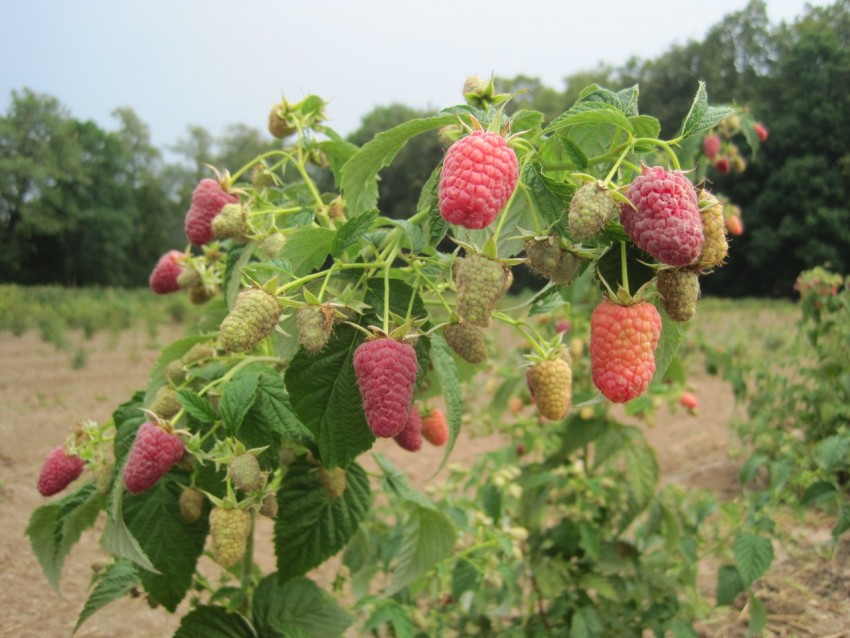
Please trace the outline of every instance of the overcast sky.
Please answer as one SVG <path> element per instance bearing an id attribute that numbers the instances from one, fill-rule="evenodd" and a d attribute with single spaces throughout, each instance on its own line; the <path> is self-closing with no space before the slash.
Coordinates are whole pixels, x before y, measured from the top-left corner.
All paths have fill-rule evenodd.
<path id="1" fill-rule="evenodd" d="M 464 78 L 469 74 L 511 76 L 521 73 L 539 77 L 550 87 L 561 89 L 566 75 L 604 62 L 619 66 L 631 56 L 654 57 L 674 45 L 700 38 L 726 14 L 743 9 L 747 0 L 620 0 L 545 0 L 466 2 L 459 0 L 278 1 L 257 0 L 0 0 L 0 110 L 7 112 L 11 90 L 26 87 L 57 97 L 77 119 L 92 119 L 108 130 L 116 127 L 110 113 L 119 106 L 131 106 L 149 127 L 156 146 L 172 145 L 194 123 L 220 134 L 227 124 L 240 122 L 264 129 L 268 110 L 284 93 L 292 102 L 312 92 L 329 100 L 329 124 L 345 135 L 358 127 L 360 118 L 375 106 L 401 102 L 414 107 L 435 109 L 458 103 Z M 805 0 L 767 0 L 771 22 L 790 21 L 803 12 Z"/>

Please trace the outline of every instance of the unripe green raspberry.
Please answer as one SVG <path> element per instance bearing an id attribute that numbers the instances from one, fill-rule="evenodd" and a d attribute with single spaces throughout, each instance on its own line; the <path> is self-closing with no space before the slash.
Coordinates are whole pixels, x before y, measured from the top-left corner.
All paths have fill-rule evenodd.
<path id="1" fill-rule="evenodd" d="M 253 349 L 260 341 L 273 333 L 281 314 L 281 307 L 276 297 L 258 288 L 240 291 L 234 306 L 221 324 L 220 335 L 220 341 L 222 346 L 226 351 L 235 352 Z"/>
<path id="2" fill-rule="evenodd" d="M 584 241 L 594 237 L 610 222 L 618 215 L 619 209 L 608 187 L 601 182 L 589 182 L 581 186 L 575 193 L 571 202 L 568 214 L 568 225 L 571 236 L 578 241 Z"/>
<path id="3" fill-rule="evenodd" d="M 273 259 L 279 255 L 286 242 L 286 238 L 282 233 L 276 232 L 265 237 L 262 241 L 259 248 L 260 251 L 263 256 L 268 259 Z"/>
<path id="4" fill-rule="evenodd" d="M 261 470 L 258 460 L 253 454 L 248 453 L 244 453 L 233 458 L 228 465 L 228 474 L 234 486 L 238 489 L 245 493 L 250 493 L 262 488 L 265 482 L 265 477 Z"/>
<path id="5" fill-rule="evenodd" d="M 287 120 L 287 114 L 288 108 L 285 102 L 275 105 L 270 112 L 268 122 L 268 131 L 276 138 L 283 139 L 295 133 L 297 130 L 296 126 Z"/>
<path id="6" fill-rule="evenodd" d="M 212 556 L 221 566 L 230 567 L 234 565 L 244 557 L 251 528 L 251 516 L 248 511 L 240 509 L 226 509 L 219 507 L 214 507 L 210 515 L 210 532 L 212 544 Z"/>
<path id="7" fill-rule="evenodd" d="M 215 237 L 221 239 L 233 238 L 234 239 L 243 239 L 247 232 L 247 216 L 245 211 L 240 203 L 226 204 L 212 222 L 212 230 Z"/>
<path id="8" fill-rule="evenodd" d="M 94 469 L 94 475 L 96 487 L 99 493 L 103 494 L 108 493 L 111 487 L 114 474 L 115 474 L 113 463 L 98 464 Z"/>
<path id="9" fill-rule="evenodd" d="M 340 498 L 344 494 L 346 487 L 346 474 L 344 469 L 340 468 L 336 468 L 328 470 L 321 466 L 320 471 L 320 481 L 329 497 L 333 500 Z"/>
<path id="10" fill-rule="evenodd" d="M 157 392 L 149 408 L 152 412 L 162 419 L 169 419 L 179 412 L 182 406 L 177 398 L 176 391 L 169 386 L 162 386 Z"/>
<path id="11" fill-rule="evenodd" d="M 510 270 L 497 261 L 478 254 L 471 254 L 460 260 L 455 276 L 455 283 L 457 294 L 457 312 L 463 319 L 477 326 L 484 327 L 489 326 L 491 314 L 497 302 L 506 291 L 513 277 L 509 278 Z"/>
<path id="12" fill-rule="evenodd" d="M 205 497 L 203 493 L 198 489 L 194 488 L 189 488 L 182 491 L 179 498 L 179 505 L 182 519 L 188 524 L 192 524 L 198 521 L 202 516 Z"/>
<path id="13" fill-rule="evenodd" d="M 177 277 L 177 283 L 180 288 L 188 288 L 197 285 L 201 283 L 201 276 L 198 270 L 194 266 L 186 265 Z"/>
<path id="14" fill-rule="evenodd" d="M 694 266 L 700 270 L 709 270 L 722 265 L 728 253 L 728 244 L 726 234 L 726 228 L 723 211 L 723 206 L 712 194 L 705 190 L 701 190 L 699 194 L 700 212 L 705 240 L 699 258 Z"/>
<path id="15" fill-rule="evenodd" d="M 485 361 L 488 355 L 487 347 L 483 332 L 478 327 L 466 322 L 447 324 L 443 329 L 443 335 L 448 345 L 462 358 L 470 363 L 476 364 Z"/>
<path id="16" fill-rule="evenodd" d="M 186 374 L 182 360 L 173 360 L 167 364 L 163 371 L 166 378 L 169 382 L 176 384 L 182 383 L 185 379 Z"/>
<path id="17" fill-rule="evenodd" d="M 557 237 L 551 236 L 544 239 L 527 241 L 525 247 L 528 265 L 531 269 L 555 283 L 562 285 L 569 285 L 577 278 L 584 260 L 571 252 L 562 249 Z"/>
<path id="18" fill-rule="evenodd" d="M 297 328 L 300 344 L 311 354 L 321 351 L 327 343 L 333 330 L 334 320 L 334 309 L 329 303 L 319 305 L 306 305 L 299 308 L 296 317 Z"/>
<path id="19" fill-rule="evenodd" d="M 662 307 L 670 318 L 677 322 L 685 322 L 690 320 L 695 313 L 698 299 L 700 294 L 700 288 L 698 278 L 698 271 L 692 268 L 680 268 L 676 269 L 666 269 L 658 272 L 657 281 L 657 289 L 662 299 Z"/>
<path id="20" fill-rule="evenodd" d="M 190 366 L 198 362 L 215 356 L 215 349 L 211 342 L 205 341 L 194 345 L 184 354 L 181 360 L 183 365 Z"/>
<path id="21" fill-rule="evenodd" d="M 531 369 L 527 378 L 540 414 L 545 417 L 554 420 L 562 419 L 566 414 L 571 404 L 572 390 L 572 373 L 570 365 L 564 357 L 545 360 L 535 364 Z"/>
<path id="22" fill-rule="evenodd" d="M 198 284 L 188 288 L 188 291 L 190 302 L 196 305 L 202 305 L 212 299 L 215 294 L 215 290 L 211 290 L 202 284 Z"/>
<path id="23" fill-rule="evenodd" d="M 264 499 L 259 510 L 260 514 L 269 518 L 275 518 L 278 513 L 278 503 L 275 494 L 268 494 Z"/>

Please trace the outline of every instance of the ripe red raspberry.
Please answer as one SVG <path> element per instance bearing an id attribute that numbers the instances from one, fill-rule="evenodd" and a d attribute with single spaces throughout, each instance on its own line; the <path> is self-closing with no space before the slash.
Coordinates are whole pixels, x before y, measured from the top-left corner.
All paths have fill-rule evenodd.
<path id="1" fill-rule="evenodd" d="M 739 236 L 743 234 L 744 229 L 743 223 L 740 216 L 736 215 L 733 215 L 725 219 L 725 224 L 727 229 L 731 235 L 735 236 Z"/>
<path id="2" fill-rule="evenodd" d="M 149 278 L 149 284 L 152 291 L 157 294 L 165 294 L 174 292 L 180 289 L 178 279 L 183 271 L 183 267 L 181 263 L 184 257 L 182 252 L 175 250 L 170 250 L 161 257 L 155 266 Z"/>
<path id="3" fill-rule="evenodd" d="M 400 433 L 407 422 L 417 374 L 418 363 L 415 351 L 412 346 L 388 337 L 384 337 L 363 342 L 354 352 L 353 364 L 363 403 L 363 407 L 367 422 L 371 430 L 377 437 L 393 437 Z"/>
<path id="4" fill-rule="evenodd" d="M 693 413 L 698 409 L 699 403 L 698 398 L 693 393 L 689 392 L 683 392 L 680 396 L 679 402 L 681 406 L 685 408 L 689 411 Z"/>
<path id="5" fill-rule="evenodd" d="M 224 191 L 219 182 L 213 179 L 204 179 L 198 184 L 193 193 L 190 207 L 185 218 L 185 226 L 186 234 L 190 242 L 195 245 L 203 245 L 209 243 L 214 237 L 212 227 L 212 221 L 220 212 L 225 205 L 239 203 L 239 198 L 235 195 Z"/>
<path id="6" fill-rule="evenodd" d="M 714 159 L 720 151 L 721 143 L 720 137 L 716 135 L 709 135 L 704 139 L 703 146 L 705 155 L 710 159 Z"/>
<path id="7" fill-rule="evenodd" d="M 420 413 L 416 406 L 411 406 L 407 422 L 401 432 L 393 438 L 399 446 L 404 449 L 411 452 L 415 452 L 421 449 L 422 441 L 422 429 L 423 425 Z"/>
<path id="8" fill-rule="evenodd" d="M 38 492 L 44 496 L 51 496 L 63 490 L 81 474 L 84 468 L 84 462 L 80 457 L 73 455 L 68 455 L 64 447 L 60 445 L 52 449 L 46 457 L 41 470 L 37 485 Z"/>
<path id="9" fill-rule="evenodd" d="M 653 304 L 645 302 L 627 306 L 623 306 L 604 300 L 594 310 L 591 317 L 590 351 L 593 382 L 605 397 L 616 403 L 624 403 L 641 395 L 647 388 L 655 371 L 654 352 L 659 341 L 662 325 L 660 315 Z"/>
<path id="10" fill-rule="evenodd" d="M 768 129 L 760 122 L 756 122 L 753 127 L 756 134 L 761 142 L 765 142 L 768 137 Z"/>
<path id="11" fill-rule="evenodd" d="M 673 266 L 685 266 L 697 261 L 704 242 L 704 237 L 697 196 L 692 184 L 681 171 L 667 171 L 661 167 L 644 167 L 643 171 L 630 185 L 626 194 L 632 205 L 623 202 L 621 209 L 621 222 L 633 243 L 661 262 Z"/>
<path id="12" fill-rule="evenodd" d="M 729 158 L 721 157 L 715 161 L 714 167 L 721 173 L 725 175 L 730 173 L 731 167 Z"/>
<path id="13" fill-rule="evenodd" d="M 504 138 L 496 134 L 478 130 L 456 142 L 447 150 L 439 183 L 439 206 L 441 216 L 450 223 L 473 229 L 484 228 L 493 222 L 514 191 L 518 178 L 518 161 L 515 153 L 507 144 Z"/>
<path id="14" fill-rule="evenodd" d="M 139 428 L 124 468 L 123 476 L 124 484 L 128 491 L 135 494 L 147 490 L 153 486 L 180 460 L 183 455 L 185 447 L 183 441 L 176 434 L 167 431 L 159 425 L 152 422 L 145 422 Z"/>
<path id="15" fill-rule="evenodd" d="M 422 418 L 422 436 L 431 444 L 435 446 L 442 446 L 447 442 L 449 435 L 448 425 L 444 414 L 441 409 L 435 408 L 432 412 Z"/>

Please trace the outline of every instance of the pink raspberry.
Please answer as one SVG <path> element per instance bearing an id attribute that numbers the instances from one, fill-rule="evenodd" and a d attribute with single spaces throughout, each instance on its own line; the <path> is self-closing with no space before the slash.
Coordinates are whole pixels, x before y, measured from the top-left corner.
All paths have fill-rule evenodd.
<path id="1" fill-rule="evenodd" d="M 606 398 L 616 403 L 624 403 L 643 394 L 652 379 L 656 367 L 654 353 L 660 338 L 662 326 L 660 315 L 653 304 L 645 302 L 627 306 L 622 306 L 606 300 L 597 305 L 591 316 L 590 351 L 593 382 Z"/>
<path id="2" fill-rule="evenodd" d="M 407 422 L 412 401 L 418 366 L 416 354 L 412 346 L 387 337 L 364 342 L 354 351 L 353 364 L 363 403 L 363 407 L 368 425 L 374 434 L 381 437 L 394 437 L 403 430 Z"/>
<path id="3" fill-rule="evenodd" d="M 188 239 L 193 245 L 203 245 L 209 243 L 214 237 L 212 226 L 212 221 L 221 211 L 225 205 L 238 203 L 239 199 L 236 195 L 226 192 L 217 180 L 210 179 L 203 179 L 194 190 L 190 207 L 185 218 L 185 228 Z"/>
<path id="4" fill-rule="evenodd" d="M 667 171 L 661 167 L 644 167 L 642 174 L 636 177 L 628 189 L 626 195 L 634 207 L 625 202 L 621 206 L 621 222 L 634 244 L 663 263 L 677 267 L 691 264 L 698 259 L 704 242 L 704 236 L 697 196 L 692 184 L 681 171 Z"/>
<path id="5" fill-rule="evenodd" d="M 760 122 L 756 122 L 753 127 L 756 134 L 760 141 L 761 142 L 765 142 L 768 137 L 768 131 L 766 127 Z"/>
<path id="6" fill-rule="evenodd" d="M 401 432 L 393 438 L 401 448 L 411 452 L 415 452 L 421 449 L 422 443 L 422 434 L 423 422 L 419 411 L 416 406 L 411 406 L 407 422 Z"/>
<path id="7" fill-rule="evenodd" d="M 439 184 L 439 206 L 441 216 L 450 223 L 470 229 L 481 229 L 491 224 L 505 205 L 515 189 L 518 178 L 518 163 L 516 155 L 500 135 L 479 130 L 455 142 L 448 150 L 445 157 Z"/>
<path id="8" fill-rule="evenodd" d="M 174 250 L 170 250 L 161 257 L 151 273 L 149 280 L 149 284 L 152 291 L 157 294 L 165 294 L 174 292 L 180 289 L 178 278 L 184 269 L 181 263 L 184 256 L 180 251 Z"/>
<path id="9" fill-rule="evenodd" d="M 46 457 L 41 470 L 37 485 L 38 492 L 44 496 L 51 496 L 63 490 L 81 474 L 84 468 L 84 461 L 79 456 L 68 455 L 64 447 L 60 445 L 52 449 Z"/>
<path id="10" fill-rule="evenodd" d="M 176 434 L 167 431 L 160 426 L 152 422 L 145 422 L 139 428 L 124 468 L 123 476 L 124 484 L 128 491 L 135 494 L 147 490 L 156 484 L 183 456 L 185 447 L 183 441 Z"/>
<path id="11" fill-rule="evenodd" d="M 709 135 L 704 139 L 703 146 L 705 155 L 710 159 L 714 159 L 720 151 L 721 143 L 720 137 L 716 135 Z"/>

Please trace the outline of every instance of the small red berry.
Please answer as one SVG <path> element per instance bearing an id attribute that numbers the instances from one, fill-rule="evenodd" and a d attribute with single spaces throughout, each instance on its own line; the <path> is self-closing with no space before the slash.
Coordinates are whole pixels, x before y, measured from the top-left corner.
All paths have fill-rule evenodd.
<path id="1" fill-rule="evenodd" d="M 411 406 L 406 424 L 401 432 L 393 438 L 399 446 L 408 451 L 415 452 L 421 449 L 422 441 L 422 429 L 423 425 L 420 413 L 416 406 Z"/>
<path id="2" fill-rule="evenodd" d="M 183 271 L 182 261 L 184 258 L 184 254 L 176 250 L 170 250 L 161 257 L 155 266 L 149 278 L 149 284 L 152 291 L 157 294 L 165 294 L 174 292 L 180 289 L 180 285 L 178 279 Z"/>
<path id="3" fill-rule="evenodd" d="M 41 470 L 37 486 L 39 493 L 45 496 L 51 496 L 63 490 L 81 474 L 84 468 L 84 462 L 80 457 L 73 455 L 68 455 L 64 447 L 60 445 L 52 449 L 46 457 Z"/>
<path id="4" fill-rule="evenodd" d="M 431 413 L 422 418 L 422 435 L 428 442 L 435 446 L 442 446 L 447 442 L 449 435 L 448 425 L 444 413 L 439 409 L 434 409 Z"/>
<path id="5" fill-rule="evenodd" d="M 518 178 L 518 163 L 516 155 L 500 135 L 479 130 L 455 142 L 446 153 L 439 183 L 439 207 L 441 216 L 450 223 L 472 229 L 484 228 L 493 222 L 514 191 Z"/>
<path id="6" fill-rule="evenodd" d="M 689 410 L 690 411 L 694 411 L 698 408 L 699 404 L 697 397 L 693 393 L 689 392 L 683 392 L 680 396 L 679 402 L 681 406 Z"/>
<path id="7" fill-rule="evenodd" d="M 760 122 L 754 123 L 754 130 L 760 141 L 761 142 L 765 142 L 768 137 L 768 129 Z"/>
<path id="8" fill-rule="evenodd" d="M 371 430 L 377 437 L 394 437 L 403 430 L 407 422 L 412 401 L 418 366 L 416 353 L 412 346 L 388 337 L 384 337 L 363 342 L 354 352 L 353 364 L 363 403 L 363 407 L 367 422 Z"/>
<path id="9" fill-rule="evenodd" d="M 139 493 L 152 487 L 182 458 L 185 448 L 183 441 L 176 434 L 167 431 L 159 425 L 152 422 L 145 422 L 139 428 L 124 468 L 123 477 L 125 487 L 132 493 Z"/>
<path id="10" fill-rule="evenodd" d="M 734 215 L 727 218 L 725 222 L 727 229 L 731 235 L 735 236 L 739 236 L 743 234 L 744 230 L 744 226 L 740 216 Z"/>
<path id="11" fill-rule="evenodd" d="M 724 175 L 729 174 L 731 167 L 730 161 L 727 157 L 722 157 L 717 159 L 714 165 L 719 172 Z"/>
<path id="12" fill-rule="evenodd" d="M 709 159 L 714 159 L 719 152 L 721 145 L 721 140 L 719 136 L 715 135 L 709 135 L 704 139 L 703 146 L 705 154 Z"/>
<path id="13" fill-rule="evenodd" d="M 209 243 L 214 237 L 212 226 L 212 221 L 221 211 L 225 205 L 238 203 L 239 199 L 236 195 L 226 192 L 218 181 L 211 179 L 203 179 L 194 190 L 190 206 L 185 218 L 185 231 L 190 242 L 195 245 L 203 245 Z"/>

